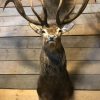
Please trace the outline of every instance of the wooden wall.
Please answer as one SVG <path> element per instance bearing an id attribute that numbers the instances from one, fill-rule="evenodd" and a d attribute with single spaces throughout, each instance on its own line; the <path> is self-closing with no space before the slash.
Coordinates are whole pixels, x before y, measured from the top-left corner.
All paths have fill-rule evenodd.
<path id="1" fill-rule="evenodd" d="M 28 22 L 19 15 L 14 7 L 14 6 L 11 2 L 7 7 L 4 12 L 2 8 L 5 0 L 1 1 L 0 10 L 0 88 L 3 89 L 36 89 L 36 85 L 40 70 L 39 63 L 39 58 L 42 42 L 42 38 L 37 34 L 28 26 Z M 95 92 L 97 89 L 100 95 L 99 89 L 100 91 L 100 0 L 97 0 L 96 4 L 94 0 L 90 0 L 89 4 L 84 12 L 80 17 L 75 20 L 75 25 L 73 29 L 66 33 L 62 37 L 62 41 L 65 48 L 66 53 L 68 62 L 67 64 L 69 73 L 70 73 L 71 78 L 75 86 L 75 89 L 79 91 L 82 90 L 82 91 L 87 90 Z M 35 18 L 35 16 L 32 16 L 33 14 L 30 10 L 29 4 L 27 1 L 29 0 L 22 0 L 23 3 L 25 7 L 25 9 L 28 15 L 33 17 Z M 39 12 L 37 13 L 41 13 L 41 9 L 40 4 L 39 2 L 35 0 L 35 9 Z M 74 12 L 75 14 L 82 2 L 82 0 L 77 0 L 77 5 Z M 100 99 L 92 99 L 94 100 L 98 100 Z"/>

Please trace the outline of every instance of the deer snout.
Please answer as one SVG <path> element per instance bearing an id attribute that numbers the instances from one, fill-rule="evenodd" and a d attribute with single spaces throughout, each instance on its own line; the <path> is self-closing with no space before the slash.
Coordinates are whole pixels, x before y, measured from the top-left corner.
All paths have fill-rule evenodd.
<path id="1" fill-rule="evenodd" d="M 48 35 L 48 44 L 54 46 L 56 43 L 56 37 L 54 35 L 50 35 L 49 37 Z"/>
<path id="2" fill-rule="evenodd" d="M 48 36 L 48 41 L 56 41 L 56 36 L 55 35 L 52 35 Z"/>
<path id="3" fill-rule="evenodd" d="M 48 40 L 50 41 L 54 41 L 54 37 L 49 37 Z"/>

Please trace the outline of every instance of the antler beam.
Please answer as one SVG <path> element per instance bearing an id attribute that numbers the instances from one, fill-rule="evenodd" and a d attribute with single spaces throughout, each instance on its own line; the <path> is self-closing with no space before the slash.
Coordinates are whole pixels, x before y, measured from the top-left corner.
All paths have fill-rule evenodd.
<path id="1" fill-rule="evenodd" d="M 44 12 L 44 16 L 45 16 L 44 20 L 42 20 L 35 10 L 34 11 L 33 4 L 32 0 L 31 1 L 32 4 L 31 5 L 32 10 L 34 14 L 35 14 L 39 21 L 37 21 L 33 19 L 26 15 L 25 11 L 21 2 L 21 0 L 7 0 L 5 4 L 3 9 L 5 9 L 8 4 L 8 3 L 13 2 L 17 10 L 21 16 L 25 18 L 25 19 L 31 23 L 36 24 L 34 25 L 48 26 L 47 19 L 47 12 L 42 2 L 41 1 Z"/>
<path id="2" fill-rule="evenodd" d="M 71 14 L 73 11 L 75 7 L 75 2 L 74 4 L 70 11 L 67 13 L 62 21 L 61 22 L 59 16 L 59 12 L 60 12 L 63 0 L 60 0 L 60 1 L 57 12 L 56 17 L 56 21 L 58 25 L 59 26 L 63 26 L 61 25 L 67 24 L 71 22 L 81 15 L 84 10 L 86 7 L 89 1 L 90 0 L 84 0 L 83 4 L 82 5 L 77 14 L 73 16 L 73 17 L 68 19 L 68 18 Z"/>

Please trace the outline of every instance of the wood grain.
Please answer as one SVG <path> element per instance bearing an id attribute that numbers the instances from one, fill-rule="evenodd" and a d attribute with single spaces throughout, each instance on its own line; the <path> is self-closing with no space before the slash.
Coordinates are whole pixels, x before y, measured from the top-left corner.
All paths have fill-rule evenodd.
<path id="1" fill-rule="evenodd" d="M 6 89 L 0 89 L 0 100 L 38 100 L 38 96 L 37 95 L 36 90 L 14 90 L 8 89 L 10 90 Z"/>
<path id="2" fill-rule="evenodd" d="M 23 18 L 24 17 L 18 16 L 12 16 L 10 17 L 0 17 L 0 29 L 3 25 L 3 27 L 6 26 L 13 26 L 24 25 L 28 25 L 28 21 Z M 90 24 L 88 25 L 95 23 L 96 24 L 100 22 L 100 18 L 99 20 L 100 16 L 100 14 L 83 14 L 80 16 L 75 20 L 74 19 L 75 24 L 80 24 L 78 25 L 83 24 Z M 32 18 L 37 20 L 35 16 L 29 16 Z M 11 20 L 16 20 L 14 21 Z M 49 22 L 50 22 L 50 21 L 49 20 Z"/>
<path id="3" fill-rule="evenodd" d="M 100 41 L 99 43 L 100 37 L 99 35 L 96 36 L 62 36 L 62 43 L 65 48 L 69 48 L 68 47 L 72 48 L 76 47 L 80 47 L 87 48 L 85 47 L 90 48 L 99 48 L 100 46 Z M 29 38 L 28 47 L 28 48 L 32 48 L 30 49 L 35 48 L 41 48 L 42 44 L 42 37 L 27 37 Z M 22 45 L 22 42 L 21 43 Z"/>
<path id="4" fill-rule="evenodd" d="M 5 8 L 4 12 L 2 8 L 0 8 L 0 16 L 4 16 L 2 17 L 7 16 L 11 16 L 9 17 L 14 16 L 18 16 L 19 14 L 16 9 L 16 8 L 14 7 L 10 8 Z M 34 15 L 34 14 L 31 9 L 30 7 L 24 7 L 24 9 L 27 15 Z M 42 10 L 41 6 L 37 6 L 39 7 L 34 7 L 34 9 L 38 12 L 36 13 L 41 14 Z"/>
<path id="5" fill-rule="evenodd" d="M 23 7 L 24 6 L 30 6 L 30 4 L 28 0 L 22 0 Z M 33 0 L 34 4 L 34 6 L 37 6 L 41 4 L 39 1 L 40 0 Z M 0 3 L 0 7 L 3 7 L 6 0 L 1 0 Z M 83 0 L 76 0 L 76 3 L 83 3 Z M 11 3 L 6 7 L 13 7 L 15 6 Z M 90 0 L 89 3 L 95 3 L 95 0 Z M 96 3 L 100 3 L 100 1 L 98 0 L 97 1 Z"/>
<path id="6" fill-rule="evenodd" d="M 42 47 L 42 37 L 38 36 L 31 37 L 27 37 L 23 36 L 24 37 L 1 37 L 0 40 L 0 49 L 26 49 L 24 48 L 34 49 L 38 48 L 38 49 Z M 99 35 L 95 36 L 62 36 L 62 43 L 65 48 L 69 48 L 67 47 L 71 48 L 78 47 L 82 48 L 80 47 L 87 48 L 85 47 L 90 48 L 99 48 L 100 46 L 100 41 L 99 43 L 100 37 Z"/>
<path id="7" fill-rule="evenodd" d="M 100 12 L 100 4 L 88 4 L 86 8 L 83 13 L 84 14 L 91 14 Z M 4 16 L 2 17 L 7 16 L 18 16 L 19 14 L 16 9 L 15 7 L 13 8 L 6 8 L 3 12 L 3 8 L 0 8 L 0 16 Z M 24 7 L 25 11 L 27 15 L 34 15 L 34 13 L 32 11 L 30 7 Z M 38 12 L 36 13 L 40 14 L 42 13 L 42 9 L 41 6 L 37 6 L 39 7 L 34 7 L 34 9 Z M 81 6 L 81 4 L 77 4 L 73 12 L 73 13 L 77 13 L 78 11 Z"/>
<path id="8" fill-rule="evenodd" d="M 9 27 L 7 26 L 8 27 L 4 26 L 6 27 L 0 27 L 0 37 L 4 37 L 19 36 L 40 36 L 32 30 L 29 26 L 14 26 L 14 25 Z M 88 36 L 95 35 L 100 35 L 100 24 L 99 23 L 97 24 L 88 24 L 90 25 L 86 24 L 80 25 L 76 25 L 72 28 L 74 29 L 72 29 L 68 32 L 67 32 L 62 35 L 68 35 L 66 36 L 71 35 L 82 35 L 80 36 L 84 35 L 88 35 L 86 36 L 90 35 Z M 11 22 L 12 24 L 12 21 Z"/>
<path id="9" fill-rule="evenodd" d="M 30 6 L 30 2 L 27 0 L 21 0 L 24 7 L 25 6 Z M 37 6 L 41 4 L 39 1 L 40 0 L 33 0 L 35 6 Z M 0 7 L 4 7 L 4 5 L 6 1 L 7 0 L 1 0 L 0 3 Z M 14 7 L 14 5 L 15 4 L 11 3 L 6 7 Z"/>
<path id="10" fill-rule="evenodd" d="M 16 48 L 27 48 L 29 43 L 28 44 L 29 39 L 32 39 L 29 37 L 11 37 L 7 38 L 5 37 L 3 38 L 4 37 L 0 38 L 0 49 L 7 49 L 8 48 L 9 49 L 14 48 L 18 49 Z M 38 37 L 37 36 L 37 38 L 38 38 Z"/>
<path id="11" fill-rule="evenodd" d="M 4 38 L 0 38 L 0 70 L 0 74 L 39 74 L 40 69 L 39 64 L 39 54 L 41 50 L 42 42 L 42 38 L 40 37 L 11 37 L 7 38 L 8 37 Z M 100 47 L 100 44 L 99 39 L 100 41 L 100 36 L 62 36 L 62 42 L 65 48 L 67 57 L 69 61 L 68 62 L 68 68 L 69 72 L 70 72 L 74 74 L 100 74 L 100 70 L 98 70 L 100 65 L 100 59 L 99 55 L 100 55 L 99 51 Z M 34 59 L 34 56 L 37 51 L 37 55 Z M 38 61 L 35 61 L 36 60 Z M 72 61 L 73 60 L 75 61 Z M 90 61 L 91 60 L 93 61 Z M 75 70 L 76 69 L 78 70 Z"/>
<path id="12" fill-rule="evenodd" d="M 40 65 L 39 61 L 0 61 L 0 67 L 1 71 L 0 69 L 0 74 L 40 74 Z"/>
<path id="13" fill-rule="evenodd" d="M 39 58 L 41 50 L 39 49 L 0 49 L 0 60 L 10 60 L 8 61 L 16 60 L 20 61 L 25 60 L 39 60 Z M 67 56 L 67 60 L 80 60 L 78 61 L 83 60 L 100 60 L 100 48 L 65 48 L 65 51 Z"/>
<path id="14" fill-rule="evenodd" d="M 39 75 L 0 75 L 0 88 L 3 89 L 36 89 L 37 85 L 37 82 Z M 99 85 L 100 81 L 100 75 L 71 75 L 71 80 L 73 81 L 75 88 L 75 89 L 82 90 L 100 90 L 100 83 Z M 8 84 L 5 84 L 6 83 Z"/>
<path id="15" fill-rule="evenodd" d="M 20 100 L 38 100 L 38 96 L 36 90 L 18 90 L 4 89 L 0 89 L 0 100 L 17 100 L 15 99 Z M 74 100 L 99 100 L 100 96 L 100 91 L 82 91 L 78 90 L 74 92 Z"/>
<path id="16" fill-rule="evenodd" d="M 0 74 L 40 74 L 40 68 L 41 70 L 40 63 L 39 61 L 0 61 Z M 72 74 L 78 74 L 76 75 L 85 74 L 91 74 L 89 75 L 96 74 L 100 74 L 100 61 L 67 61 L 67 66 L 66 66 L 69 73 Z"/>
<path id="17" fill-rule="evenodd" d="M 38 75 L 0 75 L 0 89 L 8 89 L 6 88 L 13 89 L 35 89 L 37 87 L 37 83 Z"/>

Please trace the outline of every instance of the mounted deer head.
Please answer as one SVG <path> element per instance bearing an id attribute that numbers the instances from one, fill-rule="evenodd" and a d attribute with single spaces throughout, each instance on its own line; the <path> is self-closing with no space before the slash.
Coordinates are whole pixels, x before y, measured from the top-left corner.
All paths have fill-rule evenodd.
<path id="1" fill-rule="evenodd" d="M 73 6 L 61 21 L 61 18 L 58 16 L 61 14 L 59 14 L 62 7 L 63 0 L 58 0 L 60 1 L 58 7 L 56 14 L 56 24 L 50 25 L 48 23 L 48 15 L 47 10 L 44 4 L 43 0 L 40 0 L 43 8 L 44 14 L 44 19 L 41 18 L 34 9 L 32 0 L 30 0 L 31 4 L 31 6 L 32 10 L 38 19 L 38 21 L 35 20 L 30 18 L 30 17 L 26 15 L 22 4 L 21 1 L 22 0 L 7 0 L 4 7 L 4 9 L 9 2 L 13 2 L 16 8 L 20 15 L 26 19 L 28 22 L 29 20 L 29 25 L 31 26 L 34 31 L 42 36 L 43 36 L 43 47 L 41 51 L 40 59 L 41 65 L 41 71 L 40 76 L 38 80 L 37 91 L 40 99 L 38 100 L 70 100 L 73 94 L 73 86 L 70 80 L 68 73 L 66 69 L 66 57 L 64 49 L 61 42 L 61 35 L 65 32 L 69 30 L 69 26 L 68 24 L 71 23 L 70 25 L 73 26 L 73 25 L 71 22 L 77 18 L 79 16 L 80 16 L 86 7 L 88 3 L 89 0 L 84 0 L 84 2 L 81 7 L 77 14 L 72 17 L 69 17 L 73 11 L 75 7 L 75 3 Z"/>
<path id="2" fill-rule="evenodd" d="M 16 8 L 20 15 L 26 19 L 30 24 L 29 24 L 34 31 L 44 37 L 44 38 L 48 43 L 50 40 L 50 43 L 56 40 L 58 38 L 56 37 L 61 37 L 61 35 L 65 32 L 69 30 L 68 25 L 70 23 L 74 20 L 79 16 L 80 16 L 86 7 L 88 3 L 89 0 L 84 0 L 83 4 L 82 5 L 77 14 L 70 18 L 69 16 L 71 15 L 75 7 L 75 3 L 73 6 L 65 16 L 64 19 L 61 20 L 59 17 L 59 13 L 62 7 L 63 0 L 60 0 L 56 14 L 56 25 L 51 25 L 51 27 L 48 23 L 48 16 L 46 8 L 44 4 L 44 1 L 43 0 L 39 0 L 41 1 L 41 3 L 44 13 L 44 19 L 41 18 L 34 9 L 33 5 L 33 1 L 31 0 L 30 0 L 31 4 L 31 8 L 33 12 L 36 16 L 38 20 L 38 21 L 35 20 L 26 15 L 25 11 L 24 10 L 23 6 L 21 2 L 21 0 L 7 0 L 4 6 L 4 10 L 5 8 L 9 2 L 13 2 Z M 72 28 L 73 24 L 70 24 L 70 28 Z"/>

